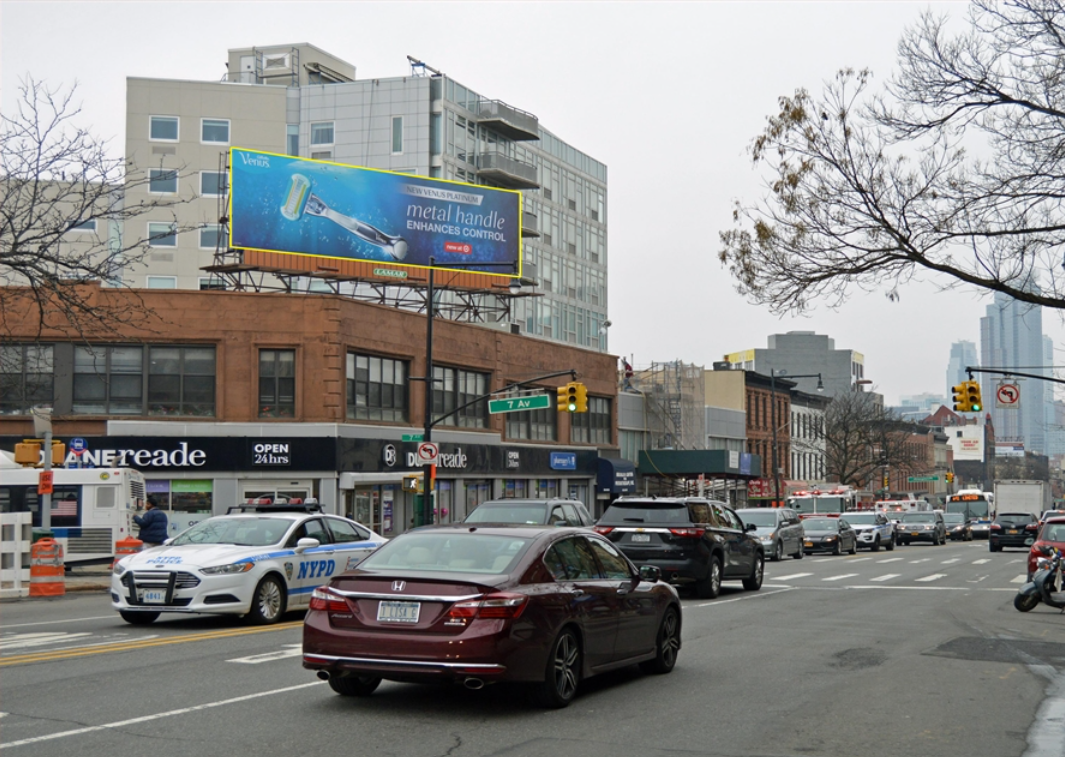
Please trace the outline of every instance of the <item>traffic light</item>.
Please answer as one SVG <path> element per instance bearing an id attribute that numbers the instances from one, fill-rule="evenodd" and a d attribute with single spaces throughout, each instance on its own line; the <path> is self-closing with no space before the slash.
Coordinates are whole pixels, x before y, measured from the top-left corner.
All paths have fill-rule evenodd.
<path id="1" fill-rule="evenodd" d="M 569 412 L 569 390 L 572 384 L 568 384 L 557 388 L 557 410 L 560 412 Z"/>
<path id="2" fill-rule="evenodd" d="M 970 412 L 982 412 L 982 397 L 979 382 L 975 381 L 968 381 L 966 384 L 966 402 Z"/>
<path id="3" fill-rule="evenodd" d="M 966 381 L 952 387 L 953 397 L 953 410 L 956 412 L 970 412 L 971 408 L 968 403 L 968 395 L 967 390 L 969 382 Z"/>
<path id="4" fill-rule="evenodd" d="M 576 391 L 576 408 L 575 412 L 580 413 L 584 413 L 588 412 L 587 387 L 582 383 L 575 383 Z"/>
<path id="5" fill-rule="evenodd" d="M 952 472 L 946 472 L 945 476 L 946 482 L 951 483 L 954 481 L 954 473 Z"/>
<path id="6" fill-rule="evenodd" d="M 576 382 L 571 382 L 566 385 L 567 392 L 566 397 L 567 401 L 566 406 L 566 410 L 571 413 L 578 412 L 579 404 L 579 393 L 582 385 Z"/>

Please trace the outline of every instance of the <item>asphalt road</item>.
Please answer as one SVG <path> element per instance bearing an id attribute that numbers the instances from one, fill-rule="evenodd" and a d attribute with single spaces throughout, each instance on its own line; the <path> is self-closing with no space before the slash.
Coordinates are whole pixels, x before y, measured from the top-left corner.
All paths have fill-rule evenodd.
<path id="1" fill-rule="evenodd" d="M 843 557 L 809 557 L 769 564 L 763 590 L 750 593 L 729 582 L 718 600 L 684 599 L 683 645 L 677 669 L 668 676 L 646 676 L 634 668 L 584 682 L 580 697 L 565 711 L 531 709 L 520 690 L 492 686 L 480 691 L 384 683 L 370 699 L 343 699 L 299 666 L 300 616 L 268 629 L 248 627 L 233 619 L 172 617 L 142 628 L 126 625 L 113 614 L 104 593 L 2 603 L 0 613 L 0 743 L 5 755 L 30 757 L 75 754 L 79 757 L 380 754 L 416 757 L 491 755 L 611 757 L 697 754 L 730 757 L 942 755 L 1057 757 L 1065 756 L 1065 615 L 1042 606 L 1027 615 L 1015 611 L 1011 602 L 1025 571 L 1023 551 L 989 554 L 985 544 L 920 545 Z"/>

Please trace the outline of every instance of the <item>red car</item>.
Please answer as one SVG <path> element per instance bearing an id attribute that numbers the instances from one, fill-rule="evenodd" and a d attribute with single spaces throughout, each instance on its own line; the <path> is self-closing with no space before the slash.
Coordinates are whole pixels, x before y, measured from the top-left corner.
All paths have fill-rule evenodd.
<path id="1" fill-rule="evenodd" d="M 501 681 L 528 683 L 535 702 L 548 707 L 564 707 L 574 698 L 581 679 L 638 662 L 647 672 L 668 673 L 674 667 L 681 644 L 681 607 L 676 590 L 660 580 L 660 570 L 650 565 L 638 570 L 612 543 L 592 531 L 575 528 L 463 524 L 413 530 L 396 537 L 363 560 L 356 570 L 335 577 L 314 591 L 304 625 L 303 667 L 316 671 L 339 695 L 369 696 L 383 680 L 406 682 L 454 682 L 475 689 Z"/>
<path id="2" fill-rule="evenodd" d="M 1036 562 L 1038 558 L 1044 556 L 1040 548 L 1046 545 L 1065 551 L 1065 517 L 1050 517 L 1042 526 L 1037 538 L 1030 551 L 1027 562 L 1029 580 L 1036 570 Z"/>

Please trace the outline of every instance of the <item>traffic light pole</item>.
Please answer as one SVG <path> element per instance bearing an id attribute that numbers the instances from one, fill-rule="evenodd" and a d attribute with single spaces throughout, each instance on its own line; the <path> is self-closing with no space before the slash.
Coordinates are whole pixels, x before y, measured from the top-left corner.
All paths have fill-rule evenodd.
<path id="1" fill-rule="evenodd" d="M 1036 374 L 1022 373 L 1014 370 L 995 368 L 978 368 L 968 367 L 964 370 L 970 374 L 975 373 L 984 373 L 1000 375 L 1008 377 L 1015 376 L 1020 377 L 1029 378 L 1057 383 L 1065 384 L 1065 379 L 1060 379 Z"/>

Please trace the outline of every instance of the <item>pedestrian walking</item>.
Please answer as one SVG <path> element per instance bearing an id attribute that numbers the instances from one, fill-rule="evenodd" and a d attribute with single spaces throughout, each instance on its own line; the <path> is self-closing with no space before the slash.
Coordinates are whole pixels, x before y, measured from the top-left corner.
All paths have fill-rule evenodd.
<path id="1" fill-rule="evenodd" d="M 140 527 L 139 538 L 143 543 L 144 547 L 152 547 L 159 546 L 167 539 L 168 520 L 165 512 L 159 509 L 155 497 L 149 495 L 143 516 L 134 514 L 133 520 Z"/>

